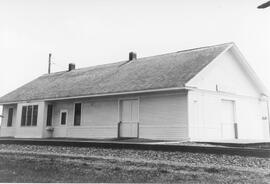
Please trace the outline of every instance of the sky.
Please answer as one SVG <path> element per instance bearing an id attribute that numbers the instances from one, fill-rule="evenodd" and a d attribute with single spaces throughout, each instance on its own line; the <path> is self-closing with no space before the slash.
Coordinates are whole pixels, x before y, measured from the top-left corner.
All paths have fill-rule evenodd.
<path id="1" fill-rule="evenodd" d="M 136 52 L 139 57 L 143 57 L 167 53 L 192 48 L 230 42 L 234 42 L 239 48 L 251 66 L 268 89 L 270 89 L 270 8 L 260 9 L 255 8 L 266 0 L 226 0 L 145 0 L 0 0 L 0 97 L 47 72 L 48 68 L 48 54 L 52 52 L 52 72 L 66 70 L 70 62 L 75 63 L 78 68 L 126 60 L 130 51 Z"/>

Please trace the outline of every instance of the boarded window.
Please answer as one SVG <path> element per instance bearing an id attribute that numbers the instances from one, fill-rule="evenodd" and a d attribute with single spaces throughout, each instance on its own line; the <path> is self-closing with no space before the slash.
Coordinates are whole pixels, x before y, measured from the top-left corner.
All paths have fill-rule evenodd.
<path id="1" fill-rule="evenodd" d="M 67 112 L 61 112 L 61 125 L 65 125 L 66 124 Z"/>
<path id="2" fill-rule="evenodd" d="M 9 108 L 8 113 L 8 117 L 7 126 L 10 127 L 12 126 L 13 116 L 13 108 Z"/>
<path id="3" fill-rule="evenodd" d="M 25 126 L 26 124 L 26 118 L 27 106 L 23 106 L 22 109 L 21 123 L 21 126 Z"/>
<path id="4" fill-rule="evenodd" d="M 53 109 L 53 105 L 51 104 L 48 105 L 47 114 L 47 121 L 46 125 L 48 126 L 52 126 L 52 119 Z"/>
<path id="5" fill-rule="evenodd" d="M 32 126 L 36 126 L 37 124 L 38 111 L 38 107 L 39 106 L 35 105 L 33 107 L 33 115 Z"/>
<path id="6" fill-rule="evenodd" d="M 77 103 L 75 104 L 74 115 L 74 124 L 75 126 L 79 126 L 81 122 L 81 103 Z"/>

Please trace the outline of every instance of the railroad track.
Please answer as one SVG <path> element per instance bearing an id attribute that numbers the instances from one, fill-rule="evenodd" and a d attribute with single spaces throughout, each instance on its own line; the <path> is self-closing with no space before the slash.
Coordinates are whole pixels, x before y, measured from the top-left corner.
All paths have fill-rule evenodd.
<path id="1" fill-rule="evenodd" d="M 49 139 L 27 139 L 11 138 L 9 139 L 0 139 L 0 144 L 8 144 L 31 145 L 41 145 L 60 146 L 83 147 L 107 148 L 110 149 L 122 149 L 145 150 L 150 150 L 172 152 L 185 152 L 198 153 L 221 154 L 232 155 L 247 156 L 251 156 L 265 158 L 270 158 L 270 149 L 262 148 L 248 148 L 240 146 L 241 147 L 229 146 L 221 146 L 217 145 L 207 146 L 198 145 L 164 144 L 159 144 L 143 142 L 138 143 L 136 142 L 129 142 L 107 141 L 101 141 L 81 140 Z"/>

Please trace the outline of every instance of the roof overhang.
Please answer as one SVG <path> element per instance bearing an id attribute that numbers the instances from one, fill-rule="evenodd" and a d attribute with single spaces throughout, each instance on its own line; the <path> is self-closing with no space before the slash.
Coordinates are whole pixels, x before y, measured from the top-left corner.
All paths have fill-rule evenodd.
<path id="1" fill-rule="evenodd" d="M 256 86 L 258 87 L 261 92 L 261 95 L 264 96 L 269 97 L 269 93 L 270 94 L 268 90 L 257 75 L 250 65 L 248 63 L 246 59 L 240 51 L 238 47 L 234 44 L 233 45 L 232 50 L 236 57 L 239 57 L 238 61 L 242 66 L 253 81 Z"/>
<path id="2" fill-rule="evenodd" d="M 10 104 L 14 104 L 26 102 L 39 101 L 52 101 L 65 100 L 76 99 L 87 98 L 102 97 L 113 96 L 124 95 L 128 95 L 146 93 L 164 92 L 171 91 L 182 91 L 191 89 L 188 87 L 174 87 L 172 88 L 152 89 L 147 90 L 143 90 L 126 92 L 106 93 L 101 94 L 85 95 L 79 96 L 61 97 L 55 98 L 37 99 L 25 100 L 9 102 L 0 102 L 0 105 Z"/>
<path id="3" fill-rule="evenodd" d="M 226 52 L 229 50 L 232 51 L 233 56 L 237 58 L 238 64 L 240 64 L 243 69 L 250 78 L 253 83 L 257 88 L 261 96 L 269 97 L 269 92 L 257 75 L 250 65 L 249 65 L 247 61 L 243 55 L 240 51 L 238 47 L 232 42 L 231 44 L 213 60 L 212 63 L 220 57 Z M 200 72 L 188 81 L 187 81 L 186 85 L 189 86 L 189 82 L 195 79 L 202 71 Z M 203 70 L 205 70 L 206 66 Z"/>

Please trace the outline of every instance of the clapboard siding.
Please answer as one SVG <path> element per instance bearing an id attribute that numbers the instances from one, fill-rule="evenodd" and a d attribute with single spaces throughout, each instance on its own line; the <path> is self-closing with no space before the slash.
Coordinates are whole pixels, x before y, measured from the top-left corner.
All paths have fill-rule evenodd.
<path id="1" fill-rule="evenodd" d="M 118 121 L 118 100 L 116 99 L 112 99 L 108 100 L 90 101 L 83 103 L 83 113 L 84 125 L 92 125 L 90 126 L 97 125 L 110 125 L 113 123 L 117 123 Z"/>
<path id="2" fill-rule="evenodd" d="M 139 137 L 142 138 L 150 139 L 163 140 L 187 140 L 188 138 L 187 130 L 187 126 L 183 126 L 175 125 L 171 124 L 173 125 L 157 126 L 153 125 L 149 126 L 140 125 Z M 165 121 L 164 123 L 166 124 Z"/>
<path id="3" fill-rule="evenodd" d="M 87 99 L 79 101 L 68 101 L 58 102 L 54 104 L 54 110 L 53 121 L 55 129 L 53 136 L 56 137 L 67 137 L 90 138 L 110 138 L 117 137 L 118 111 L 118 98 L 111 99 L 90 100 Z M 74 103 L 81 102 L 82 103 L 82 107 L 81 126 L 73 126 L 74 120 Z M 68 110 L 67 125 L 60 125 L 60 110 Z"/>
<path id="4" fill-rule="evenodd" d="M 72 126 L 66 127 L 60 127 L 62 126 L 55 127 L 54 132 L 54 137 L 63 137 L 82 138 L 113 138 L 117 137 L 117 126 L 115 125 L 110 126 L 106 125 L 108 126 L 82 126 L 76 127 Z"/>
<path id="5" fill-rule="evenodd" d="M 136 98 L 139 99 L 139 121 L 140 125 L 139 134 L 140 138 L 159 139 L 168 139 L 173 140 L 178 139 L 187 138 L 187 110 L 186 95 L 178 93 L 162 93 L 160 94 L 152 94 L 136 95 L 120 96 L 108 98 L 89 99 L 85 99 L 78 101 L 60 101 L 54 103 L 53 118 L 53 125 L 55 128 L 53 135 L 55 137 L 66 137 L 89 138 L 116 138 L 118 135 L 119 109 L 119 101 L 123 99 L 132 99 Z M 73 126 L 74 110 L 74 102 L 82 102 L 82 121 L 80 126 Z M 68 110 L 67 126 L 60 125 L 60 110 Z"/>
<path id="6" fill-rule="evenodd" d="M 229 94 L 218 93 L 205 91 L 191 91 L 188 93 L 189 105 L 188 103 L 189 111 L 189 134 L 192 140 L 205 140 L 214 139 L 218 140 L 222 139 L 221 120 L 222 114 L 222 100 L 231 100 L 235 102 L 235 121 L 238 125 L 238 139 L 265 139 L 269 137 L 269 128 L 266 128 L 268 124 L 267 120 L 262 120 L 262 116 L 267 116 L 267 112 L 263 113 L 261 110 L 262 103 L 266 103 L 255 98 L 240 96 Z"/>
<path id="7" fill-rule="evenodd" d="M 0 136 L 3 137 L 14 137 L 16 133 L 16 128 L 14 127 L 3 127 L 5 126 L 1 127 L 1 129 Z"/>
<path id="8" fill-rule="evenodd" d="M 67 127 L 61 126 L 55 126 L 54 129 L 52 136 L 53 134 L 53 137 L 67 137 Z"/>
<path id="9" fill-rule="evenodd" d="M 57 126 L 63 127 L 60 124 L 60 111 L 63 110 L 67 110 L 68 114 L 67 115 L 67 126 L 73 124 L 73 118 L 74 108 L 74 104 L 71 100 L 70 102 L 68 101 L 64 101 L 62 102 L 58 102 L 53 104 L 53 115 L 52 122 L 54 127 L 59 127 Z"/>
<path id="10" fill-rule="evenodd" d="M 45 106 L 45 102 L 33 102 L 29 103 L 19 103 L 17 107 L 18 108 L 17 113 L 18 114 L 16 124 L 16 132 L 15 137 L 18 138 L 41 138 L 43 137 L 44 127 L 44 120 Z M 21 120 L 22 108 L 23 106 L 27 106 L 29 105 L 38 105 L 38 112 L 37 125 L 35 126 L 21 126 Z"/>
<path id="11" fill-rule="evenodd" d="M 0 136 L 5 137 L 11 137 L 15 136 L 16 130 L 16 123 L 17 115 L 16 117 L 17 111 L 17 105 L 4 105 L 2 111 L 3 118 L 2 119 L 0 131 Z M 8 114 L 8 110 L 9 108 L 13 108 L 13 118 L 12 125 L 11 127 L 7 127 Z"/>
<path id="12" fill-rule="evenodd" d="M 139 110 L 140 114 L 140 138 L 161 139 L 175 139 L 173 140 L 185 139 L 188 137 L 187 114 L 187 100 L 185 94 L 172 94 L 174 95 L 153 96 L 146 96 L 140 98 L 140 106 Z"/>
<path id="13" fill-rule="evenodd" d="M 111 123 L 115 125 L 108 126 L 110 125 L 104 126 L 96 126 L 72 127 L 68 128 L 67 135 L 69 137 L 77 137 L 79 136 L 83 138 L 116 138 L 118 134 L 117 132 L 118 128 L 114 123 Z"/>
<path id="14" fill-rule="evenodd" d="M 189 134 L 192 140 L 223 139 L 222 134 L 222 113 L 223 109 L 222 104 L 222 100 L 232 100 L 235 105 L 235 121 L 238 125 L 238 139 L 264 139 L 269 138 L 269 128 L 265 128 L 269 126 L 267 120 L 262 120 L 262 117 L 267 117 L 267 106 L 261 104 L 265 103 L 261 98 L 258 88 L 245 69 L 240 64 L 239 59 L 232 48 L 217 58 L 186 84 L 189 86 L 196 86 L 196 90 L 195 88 L 188 92 Z"/>

